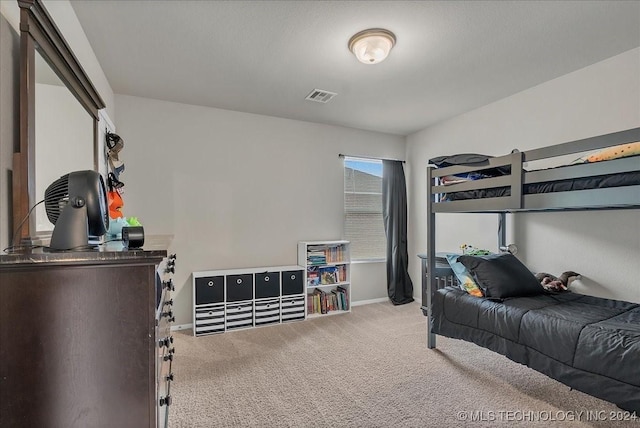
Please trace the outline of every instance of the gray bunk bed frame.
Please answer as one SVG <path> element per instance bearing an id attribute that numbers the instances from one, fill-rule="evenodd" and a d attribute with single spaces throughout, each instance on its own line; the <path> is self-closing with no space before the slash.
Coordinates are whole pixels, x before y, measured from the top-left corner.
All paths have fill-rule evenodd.
<path id="1" fill-rule="evenodd" d="M 427 235 L 428 241 L 426 254 L 418 254 L 421 259 L 422 310 L 427 320 L 427 345 L 430 350 L 436 347 L 436 335 L 431 332 L 432 308 L 432 296 L 436 290 L 455 283 L 455 278 L 446 261 L 437 260 L 435 244 L 436 240 L 436 213 L 494 213 L 499 215 L 498 238 L 498 249 L 506 248 L 506 213 L 541 211 L 591 210 L 640 208 L 640 185 L 534 194 L 523 194 L 523 186 L 527 184 L 608 174 L 640 171 L 640 158 L 635 156 L 600 162 L 574 165 L 569 168 L 559 168 L 525 172 L 522 163 L 591 151 L 633 142 L 640 141 L 640 127 L 627 130 L 526 151 L 488 159 L 488 163 L 481 166 L 463 166 L 459 165 L 440 168 L 429 165 L 427 169 Z M 510 174 L 506 175 L 444 186 L 439 184 L 438 179 L 443 176 L 480 171 L 486 168 L 510 166 Z M 511 194 L 507 196 L 451 201 L 440 201 L 439 194 L 461 191 L 489 189 L 508 185 Z"/>

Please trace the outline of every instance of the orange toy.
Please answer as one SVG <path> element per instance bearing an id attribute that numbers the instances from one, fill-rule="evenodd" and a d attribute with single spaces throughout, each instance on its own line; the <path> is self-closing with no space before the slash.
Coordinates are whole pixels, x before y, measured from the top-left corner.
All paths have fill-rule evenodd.
<path id="1" fill-rule="evenodd" d="M 113 219 L 120 218 L 124 217 L 121 211 L 122 207 L 123 207 L 124 203 L 120 194 L 116 191 L 109 191 L 108 193 L 109 213 L 109 217 Z"/>

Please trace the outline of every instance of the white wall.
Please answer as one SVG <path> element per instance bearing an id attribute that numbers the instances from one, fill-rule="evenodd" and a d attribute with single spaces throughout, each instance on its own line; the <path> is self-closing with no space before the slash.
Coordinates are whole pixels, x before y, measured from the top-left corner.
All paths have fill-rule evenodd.
<path id="1" fill-rule="evenodd" d="M 517 147 L 522 151 L 640 126 L 640 48 L 632 50 L 428 128 L 407 137 L 407 158 L 411 165 L 409 231 L 414 239 L 410 241 L 410 255 L 425 252 L 427 243 L 426 230 L 426 165 L 429 158 L 441 155 L 468 152 L 502 155 Z M 509 216 L 508 242 L 516 242 L 520 251 L 518 255 L 533 271 L 544 271 L 557 274 L 570 269 L 580 272 L 585 279 L 573 288 L 583 293 L 640 302 L 640 263 L 640 210 L 516 214 Z M 437 251 L 456 250 L 461 243 L 470 243 L 495 250 L 497 242 L 497 216 L 489 214 L 478 215 L 466 214 L 438 214 L 437 219 Z M 417 257 L 410 257 L 412 278 L 419 278 L 419 263 Z"/>
<path id="2" fill-rule="evenodd" d="M 61 86 L 45 84 L 36 84 L 35 96 L 36 112 L 36 157 L 36 201 L 42 200 L 46 189 L 50 184 L 65 174 L 74 171 L 94 169 L 93 125 L 90 117 L 65 86 Z M 53 231 L 53 225 L 49 222 L 43 203 L 36 208 L 36 231 Z"/>
<path id="3" fill-rule="evenodd" d="M 147 234 L 173 234 L 174 238 L 170 250 L 178 255 L 176 276 L 176 324 L 191 323 L 191 272 L 201 270 L 287 265 L 297 264 L 297 241 L 340 239 L 343 233 L 343 162 L 338 153 L 397 158 L 404 154 L 404 137 L 395 136 L 346 128 L 126 96 L 116 95 L 118 133 L 125 139 L 125 146 L 120 155 L 126 166 L 121 178 L 125 185 L 123 215 L 139 217 Z M 358 265 L 352 270 L 353 301 L 386 296 L 384 263 L 376 265 Z M 377 281 L 359 281 L 357 271 L 378 269 Z"/>

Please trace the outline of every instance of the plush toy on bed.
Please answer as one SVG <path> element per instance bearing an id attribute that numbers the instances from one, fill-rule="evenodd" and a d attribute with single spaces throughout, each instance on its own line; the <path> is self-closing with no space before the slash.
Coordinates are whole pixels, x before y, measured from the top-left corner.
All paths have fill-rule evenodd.
<path id="1" fill-rule="evenodd" d="M 548 291 L 557 292 L 566 291 L 570 285 L 573 281 L 581 278 L 580 274 L 572 271 L 568 271 L 562 273 L 559 277 L 543 272 L 535 274 L 536 279 L 540 282 L 543 288 Z"/>
<path id="2" fill-rule="evenodd" d="M 616 159 L 631 156 L 635 156 L 640 155 L 640 141 L 638 142 L 628 143 L 612 147 L 605 148 L 596 152 L 591 153 L 577 159 L 572 163 L 591 163 Z"/>

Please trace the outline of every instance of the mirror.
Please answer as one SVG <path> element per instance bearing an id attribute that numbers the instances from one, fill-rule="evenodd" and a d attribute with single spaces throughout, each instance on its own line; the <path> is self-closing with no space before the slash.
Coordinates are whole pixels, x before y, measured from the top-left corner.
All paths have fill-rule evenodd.
<path id="1" fill-rule="evenodd" d="M 94 169 L 93 124 L 93 120 L 42 57 L 37 50 L 35 56 L 35 139 L 37 143 L 35 149 L 35 192 L 36 202 L 42 200 L 45 190 L 52 182 L 68 172 Z M 42 203 L 35 209 L 36 221 L 36 234 L 53 231 L 53 225 L 49 221 Z"/>
<path id="2" fill-rule="evenodd" d="M 39 0 L 18 0 L 20 11 L 21 48 L 20 53 L 20 145 L 14 153 L 12 179 L 13 205 L 13 225 L 20 242 L 30 244 L 38 240 L 38 225 L 43 214 L 29 215 L 31 208 L 41 200 L 48 184 L 61 175 L 79 169 L 98 169 L 98 113 L 105 105 L 49 14 Z M 70 108 L 71 103 L 85 112 L 80 122 L 89 124 L 72 131 L 69 117 L 57 115 L 63 111 L 78 109 Z M 51 84 L 51 73 L 67 88 L 65 92 L 56 84 Z M 57 147 L 61 140 L 76 141 L 73 146 Z M 36 84 L 36 74 L 40 80 L 38 68 L 52 72 L 42 71 L 44 82 Z M 77 164 L 73 161 L 81 151 L 82 160 Z M 43 220 L 42 228 L 52 230 L 50 226 Z M 38 63 L 46 63 L 49 67 L 39 67 Z M 45 105 L 41 112 L 38 104 Z M 82 116 L 76 111 L 73 116 Z M 44 126 L 35 125 L 40 121 Z"/>

